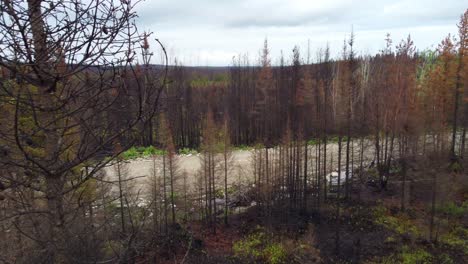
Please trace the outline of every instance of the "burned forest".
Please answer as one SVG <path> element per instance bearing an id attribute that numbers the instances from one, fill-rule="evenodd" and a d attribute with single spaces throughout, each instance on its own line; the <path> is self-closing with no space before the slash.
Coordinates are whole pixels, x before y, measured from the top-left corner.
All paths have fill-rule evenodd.
<path id="1" fill-rule="evenodd" d="M 468 118 L 468 9 L 459 9 L 452 23 L 454 31 L 436 40 L 426 32 L 433 45 L 419 47 L 409 27 L 405 38 L 393 38 L 392 32 L 379 35 L 378 51 L 366 52 L 367 31 L 349 21 L 338 46 L 324 41 L 320 47 L 296 44 L 277 51 L 274 41 L 285 44 L 282 38 L 264 36 L 280 27 L 262 24 L 271 20 L 253 19 L 260 25 L 248 26 L 244 41 L 249 44 L 252 32 L 262 36 L 255 53 L 241 52 L 233 56 L 215 52 L 206 58 L 227 57 L 229 62 L 218 65 L 186 65 L 163 37 L 179 35 L 180 20 L 171 34 L 159 34 L 172 18 L 189 11 L 182 4 L 169 7 L 167 13 L 157 12 L 162 21 L 153 29 L 147 22 L 153 1 L 109 0 L 0 0 L 0 263 L 368 263 L 397 263 L 412 264 L 435 263 L 468 263 Z M 213 4 L 229 33 L 241 31 L 242 23 L 232 22 L 226 2 Z M 217 44 L 230 34 L 213 29 Z M 284 28 L 296 33 L 295 20 L 291 19 Z M 272 13 L 259 15 L 276 17 L 278 8 L 271 6 Z M 205 43 L 200 37 L 189 44 Z M 305 9 L 316 8 L 301 2 Z M 226 49 L 237 43 L 225 43 Z"/>

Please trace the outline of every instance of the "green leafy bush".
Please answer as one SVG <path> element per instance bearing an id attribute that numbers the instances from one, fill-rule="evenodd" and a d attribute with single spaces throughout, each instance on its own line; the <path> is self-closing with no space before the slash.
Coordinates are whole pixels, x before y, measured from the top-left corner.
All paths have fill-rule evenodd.
<path id="1" fill-rule="evenodd" d="M 139 158 L 144 157 L 149 157 L 153 155 L 164 155 L 166 151 L 159 149 L 158 149 L 153 146 L 149 146 L 147 147 L 132 147 L 126 151 L 121 154 L 122 158 L 126 160 Z"/>
<path id="2" fill-rule="evenodd" d="M 123 158 L 127 160 L 128 159 L 134 159 L 139 157 L 140 155 L 140 154 L 137 149 L 138 148 L 132 147 L 126 151 L 122 153 Z"/>
<path id="3" fill-rule="evenodd" d="M 144 152 L 146 148 L 142 146 L 138 146 L 140 147 L 136 147 L 137 152 L 139 153 L 143 153 Z"/>
<path id="4" fill-rule="evenodd" d="M 146 148 L 142 151 L 143 156 L 148 157 L 156 154 L 157 150 L 154 146 L 150 146 Z"/>
<path id="5" fill-rule="evenodd" d="M 194 155 L 198 153 L 196 150 L 188 148 L 183 148 L 178 151 L 179 153 L 180 154 L 185 155 L 192 154 Z"/>

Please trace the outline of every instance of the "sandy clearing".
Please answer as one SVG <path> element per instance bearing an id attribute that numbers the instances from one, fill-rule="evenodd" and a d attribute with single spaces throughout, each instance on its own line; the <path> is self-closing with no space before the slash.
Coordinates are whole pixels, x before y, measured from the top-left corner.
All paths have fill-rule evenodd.
<path id="1" fill-rule="evenodd" d="M 157 157 L 154 162 L 151 158 L 143 158 L 127 161 L 123 167 L 125 174 L 124 178 L 136 178 L 131 181 L 134 192 L 148 193 L 151 185 L 149 184 L 151 177 L 155 171 L 157 175 L 162 175 L 162 157 Z M 252 150 L 236 150 L 232 152 L 229 164 L 228 177 L 228 184 L 230 185 L 240 180 L 245 183 L 253 180 Z M 177 155 L 176 158 L 178 180 L 178 184 L 182 184 L 182 180 L 180 176 L 183 172 L 187 173 L 187 179 L 189 186 L 194 186 L 199 172 L 202 165 L 200 154 L 190 155 Z M 327 171 L 331 172 L 337 169 L 337 163 L 338 143 L 331 143 L 327 145 Z M 107 180 L 117 181 L 118 177 L 116 172 L 115 165 L 104 168 Z M 371 151 L 365 151 L 364 155 L 364 159 L 367 163 L 373 159 L 374 155 L 373 149 L 368 146 L 373 143 L 367 140 L 365 142 L 365 149 Z M 223 162 L 221 155 L 218 155 L 219 165 L 216 170 L 219 184 L 221 184 L 224 173 Z M 310 146 L 308 151 L 312 162 L 316 158 L 316 146 Z M 359 142 L 353 142 L 354 148 L 354 159 L 357 161 L 359 157 Z M 344 164 L 345 158 L 345 142 L 343 145 L 342 164 Z M 314 163 L 309 168 L 310 173 L 314 173 Z"/>

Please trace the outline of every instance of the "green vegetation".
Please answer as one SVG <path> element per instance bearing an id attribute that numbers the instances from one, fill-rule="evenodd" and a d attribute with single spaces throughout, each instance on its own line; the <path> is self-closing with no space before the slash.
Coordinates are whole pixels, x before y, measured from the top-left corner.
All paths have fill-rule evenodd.
<path id="1" fill-rule="evenodd" d="M 178 152 L 179 154 L 184 155 L 192 154 L 193 155 L 198 154 L 198 151 L 194 149 L 186 148 L 181 148 L 183 149 L 179 149 Z"/>
<path id="2" fill-rule="evenodd" d="M 401 255 L 400 253 L 400 258 L 403 264 L 415 264 L 432 263 L 432 255 L 428 252 L 420 248 L 416 249 L 411 249 L 405 246 L 405 248 L 404 246 Z"/>
<path id="3" fill-rule="evenodd" d="M 332 137 L 328 137 L 327 141 L 333 143 L 337 143 L 339 141 L 339 137 L 337 136 L 330 136 Z M 347 136 L 343 136 L 342 138 L 342 142 L 346 142 L 348 139 L 348 137 Z"/>
<path id="4" fill-rule="evenodd" d="M 138 158 L 140 154 L 135 147 L 133 147 L 124 152 L 122 154 L 123 159 L 129 160 L 127 159 L 133 159 Z"/>
<path id="5" fill-rule="evenodd" d="M 206 76 L 195 76 L 190 82 L 190 86 L 199 88 L 202 87 L 224 86 L 227 86 L 229 82 L 229 79 L 227 74 L 216 74 L 213 78 L 209 78 Z"/>
<path id="6" fill-rule="evenodd" d="M 394 232 L 400 235 L 408 235 L 414 238 L 420 236 L 421 233 L 418 229 L 405 214 L 400 214 L 395 216 L 388 214 L 387 209 L 383 206 L 378 206 L 373 209 L 374 219 L 374 223 L 379 226 L 381 226 Z"/>
<path id="7" fill-rule="evenodd" d="M 287 253 L 283 246 L 281 244 L 277 243 L 272 243 L 267 245 L 263 252 L 264 252 L 265 256 L 269 263 L 275 264 L 280 263 L 285 263 L 286 259 Z"/>
<path id="8" fill-rule="evenodd" d="M 139 158 L 145 158 L 153 156 L 153 155 L 160 156 L 164 155 L 166 153 L 165 150 L 160 149 L 156 148 L 153 146 L 150 146 L 146 147 L 132 147 L 126 151 L 121 154 L 121 157 L 126 160 L 134 159 Z M 198 153 L 198 151 L 194 149 L 187 148 L 183 148 L 179 150 L 178 149 L 178 153 L 184 155 L 193 154 L 193 155 Z"/>
<path id="9" fill-rule="evenodd" d="M 445 246 L 453 248 L 453 249 L 462 251 L 464 254 L 468 255 L 468 229 L 460 226 L 456 226 L 452 231 L 447 234 L 442 236 L 440 242 Z"/>
<path id="10" fill-rule="evenodd" d="M 250 150 L 254 147 L 252 146 L 242 144 L 237 146 L 236 147 L 235 145 L 234 150 L 239 150 L 243 151 Z"/>
<path id="11" fill-rule="evenodd" d="M 256 261 L 262 261 L 268 263 L 275 264 L 286 263 L 287 257 L 287 253 L 283 245 L 280 243 L 273 242 L 271 238 L 265 234 L 263 230 L 258 228 L 256 232 L 239 241 L 235 242 L 233 246 L 233 250 L 236 256 L 242 258 L 250 259 Z"/>
<path id="12" fill-rule="evenodd" d="M 223 199 L 224 197 L 224 189 L 218 188 L 220 189 L 216 189 L 214 194 L 215 198 Z"/>
<path id="13" fill-rule="evenodd" d="M 178 197 L 182 196 L 177 192 L 171 192 L 169 195 L 170 198 L 176 200 L 180 198 Z"/>
<path id="14" fill-rule="evenodd" d="M 411 248 L 411 249 L 407 246 L 403 246 L 400 253 L 392 254 L 382 259 L 377 263 L 390 264 L 398 263 L 407 264 L 426 264 L 433 263 L 433 257 L 430 253 L 423 249 L 419 248 Z M 449 263 L 451 262 L 446 262 Z"/>
<path id="15" fill-rule="evenodd" d="M 165 154 L 165 150 L 158 149 L 153 146 L 150 146 L 146 147 L 132 147 L 126 151 L 121 154 L 121 157 L 126 160 L 134 159 L 138 158 L 149 157 L 153 155 L 155 155 L 160 156 Z"/>
<path id="16" fill-rule="evenodd" d="M 459 173 L 463 171 L 463 165 L 459 162 L 461 161 L 454 161 L 456 162 L 452 162 L 449 166 L 449 170 L 456 173 Z"/>
<path id="17" fill-rule="evenodd" d="M 465 201 L 464 203 L 459 206 L 453 202 L 450 202 L 443 205 L 437 207 L 437 212 L 449 216 L 447 217 L 452 217 L 457 218 L 461 217 L 466 213 L 468 213 L 468 201 Z"/>
<path id="18" fill-rule="evenodd" d="M 234 243 L 233 246 L 233 250 L 236 255 L 242 257 L 251 257 L 258 258 L 262 256 L 261 251 L 262 241 L 264 238 L 264 233 L 258 233 L 250 235 L 249 236 L 241 240 Z"/>

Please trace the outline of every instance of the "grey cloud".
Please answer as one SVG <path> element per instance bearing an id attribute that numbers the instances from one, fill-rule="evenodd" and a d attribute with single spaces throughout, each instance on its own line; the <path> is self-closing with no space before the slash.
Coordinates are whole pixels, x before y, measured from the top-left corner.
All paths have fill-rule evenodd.
<path id="1" fill-rule="evenodd" d="M 139 5 L 137 11 L 139 15 L 138 24 L 145 30 L 150 30 L 156 33 L 160 39 L 176 47 L 177 52 L 185 57 L 195 56 L 194 61 L 218 64 L 222 61 L 224 65 L 230 64 L 231 54 L 247 53 L 255 55 L 261 47 L 263 38 L 267 37 L 272 40 L 273 54 L 280 50 L 290 50 L 294 44 L 304 45 L 310 37 L 314 46 L 323 46 L 328 41 L 339 48 L 343 39 L 353 26 L 357 36 L 357 42 L 365 49 L 373 51 L 380 49 L 386 32 L 395 33 L 396 39 L 409 33 L 414 34 L 423 47 L 439 43 L 442 34 L 456 33 L 455 25 L 466 8 L 465 0 L 395 0 L 391 1 L 381 0 L 363 0 L 359 1 L 347 0 L 248 0 L 231 1 L 227 0 L 148 0 Z M 360 42 L 359 36 L 363 36 Z"/>

